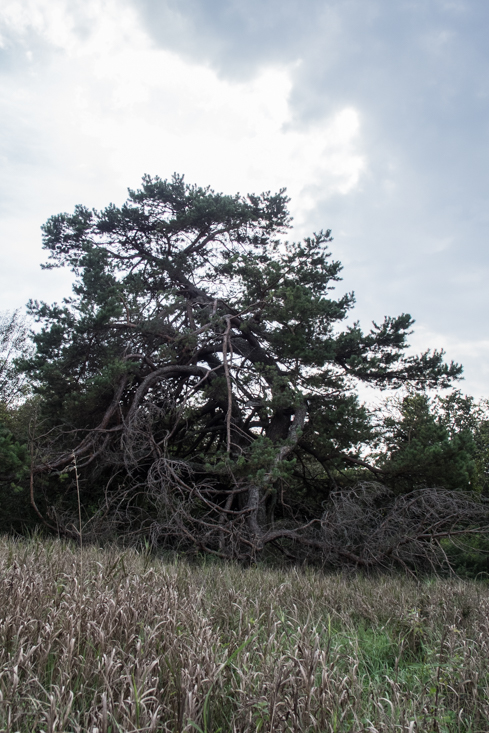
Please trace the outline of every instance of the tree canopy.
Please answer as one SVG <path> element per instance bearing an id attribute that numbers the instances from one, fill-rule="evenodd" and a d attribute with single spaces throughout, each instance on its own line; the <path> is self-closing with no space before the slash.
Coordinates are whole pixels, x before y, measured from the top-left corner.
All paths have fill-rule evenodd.
<path id="1" fill-rule="evenodd" d="M 34 471 L 41 481 L 67 471 L 75 461 L 85 501 L 95 501 L 103 490 L 114 523 L 134 529 L 144 527 L 154 540 L 190 545 L 225 556 L 253 557 L 268 544 L 288 554 L 290 547 L 319 548 L 324 541 L 324 509 L 351 476 L 375 479 L 403 468 L 399 450 L 389 466 L 372 464 L 361 449 L 375 440 L 376 428 L 371 414 L 359 400 L 355 389 L 362 382 L 382 389 L 447 387 L 462 374 L 460 365 L 445 363 L 443 351 L 427 351 L 414 357 L 406 352 L 413 322 L 409 313 L 387 318 L 367 331 L 347 321 L 355 302 L 353 293 L 335 295 L 342 267 L 330 254 L 331 231 L 321 231 L 297 243 L 284 238 L 291 226 L 286 192 L 228 196 L 187 183 L 177 174 L 170 181 L 145 176 L 140 190 L 132 191 L 123 207 L 111 205 L 101 212 L 77 206 L 73 214 L 53 215 L 43 227 L 44 245 L 50 256 L 46 267 L 70 267 L 75 276 L 74 293 L 60 304 L 29 303 L 30 312 L 43 326 L 34 336 L 37 352 L 23 364 L 40 396 L 42 430 L 49 435 Z"/>

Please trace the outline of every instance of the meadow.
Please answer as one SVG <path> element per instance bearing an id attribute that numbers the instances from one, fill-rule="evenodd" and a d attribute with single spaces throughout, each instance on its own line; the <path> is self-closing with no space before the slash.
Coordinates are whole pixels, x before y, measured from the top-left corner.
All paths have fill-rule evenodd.
<path id="1" fill-rule="evenodd" d="M 415 731 L 488 733 L 489 727 L 489 586 L 483 582 L 387 575 L 326 574 L 313 569 L 276 569 L 155 557 L 149 553 L 117 548 L 77 547 L 59 541 L 34 538 L 22 541 L 0 536 L 0 730 L 5 733 L 44 732 L 136 733 L 163 731 L 184 733 L 249 733 L 275 731 L 305 733 Z"/>

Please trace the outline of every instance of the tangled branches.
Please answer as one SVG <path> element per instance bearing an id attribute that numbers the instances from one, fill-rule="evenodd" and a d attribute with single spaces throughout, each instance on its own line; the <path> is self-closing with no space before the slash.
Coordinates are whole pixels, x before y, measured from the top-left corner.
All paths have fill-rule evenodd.
<path id="1" fill-rule="evenodd" d="M 441 540 L 482 531 L 488 525 L 489 513 L 487 505 L 473 500 L 462 493 L 441 488 L 424 488 L 397 496 L 386 486 L 375 482 L 365 482 L 347 491 L 339 491 L 332 494 L 321 521 L 324 558 L 330 564 L 352 563 L 364 567 L 386 567 L 397 565 L 407 568 L 435 568 L 446 560 Z"/>
<path id="2" fill-rule="evenodd" d="M 305 560 L 331 567 L 348 566 L 366 569 L 401 567 L 409 571 L 434 569 L 448 563 L 441 541 L 488 530 L 489 510 L 486 504 L 472 499 L 463 493 L 439 488 L 423 488 L 399 496 L 386 486 L 376 482 L 362 482 L 351 488 L 335 491 L 327 500 L 322 517 L 299 523 L 292 513 L 278 521 L 271 521 L 266 509 L 268 492 L 262 487 L 251 487 L 245 479 L 237 479 L 229 486 L 230 475 L 212 479 L 197 466 L 192 467 L 188 462 L 160 455 L 152 461 L 144 481 L 138 482 L 134 470 L 132 483 L 107 494 L 105 505 L 91 520 L 84 532 L 95 540 L 112 533 L 131 539 L 144 538 L 153 546 L 164 546 L 213 554 L 223 558 L 248 562 L 256 559 L 263 553 L 277 552 L 293 561 Z"/>

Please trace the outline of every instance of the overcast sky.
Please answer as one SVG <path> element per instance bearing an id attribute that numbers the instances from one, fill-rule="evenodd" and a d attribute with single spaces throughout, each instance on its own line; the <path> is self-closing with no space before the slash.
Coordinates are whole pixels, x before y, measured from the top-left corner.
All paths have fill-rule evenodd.
<path id="1" fill-rule="evenodd" d="M 124 201 L 127 187 L 138 187 L 143 172 L 168 178 L 174 171 L 185 174 L 186 180 L 228 193 L 288 189 L 298 238 L 320 228 L 333 229 L 332 253 L 344 263 L 342 290 L 356 291 L 356 314 L 364 327 L 386 315 L 410 312 L 417 322 L 411 342 L 416 349 L 445 347 L 448 358 L 464 363 L 466 380 L 459 386 L 471 394 L 489 396 L 489 205 L 489 2 L 481 0 L 2 0 L 0 11 L 0 310 L 23 307 L 29 298 L 57 301 L 70 292 L 66 274 L 39 270 L 44 257 L 39 226 L 52 214 L 72 210 L 77 202 L 98 208 Z"/>

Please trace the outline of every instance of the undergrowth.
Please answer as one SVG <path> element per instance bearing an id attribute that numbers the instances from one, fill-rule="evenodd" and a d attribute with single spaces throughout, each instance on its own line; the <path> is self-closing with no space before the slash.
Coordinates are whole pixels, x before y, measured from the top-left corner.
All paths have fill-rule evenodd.
<path id="1" fill-rule="evenodd" d="M 217 564 L 191 565 L 182 560 L 165 561 L 133 550 L 89 547 L 80 550 L 65 543 L 37 538 L 20 542 L 0 537 L 0 730 L 6 733 L 45 732 L 133 733 L 148 731 L 214 733 L 286 731 L 301 733 L 400 731 L 488 733 L 489 727 L 489 587 L 470 581 L 433 579 L 418 582 L 406 577 L 364 577 L 352 575 L 325 575 L 313 570 L 284 570 Z"/>

